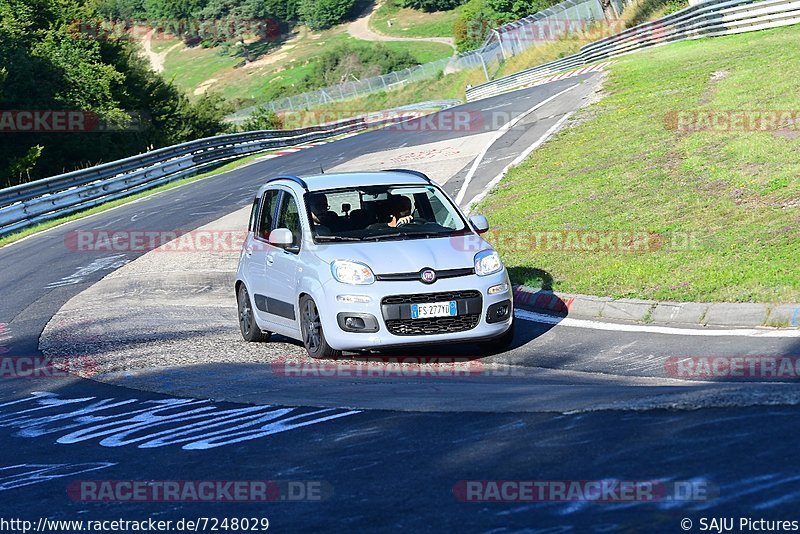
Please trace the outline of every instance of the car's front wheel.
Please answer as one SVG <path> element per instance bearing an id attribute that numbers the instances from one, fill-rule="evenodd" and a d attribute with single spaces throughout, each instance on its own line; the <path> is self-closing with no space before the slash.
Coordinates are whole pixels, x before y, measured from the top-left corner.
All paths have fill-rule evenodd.
<path id="1" fill-rule="evenodd" d="M 241 284 L 237 293 L 238 315 L 240 329 L 243 339 L 248 342 L 261 342 L 269 340 L 271 334 L 268 332 L 262 332 L 256 323 L 248 292 L 244 284 Z"/>
<path id="2" fill-rule="evenodd" d="M 301 331 L 303 343 L 309 355 L 313 358 L 336 358 L 341 356 L 341 352 L 330 347 L 326 340 L 322 325 L 319 311 L 313 299 L 309 295 L 305 295 L 300 299 L 301 321 Z"/>

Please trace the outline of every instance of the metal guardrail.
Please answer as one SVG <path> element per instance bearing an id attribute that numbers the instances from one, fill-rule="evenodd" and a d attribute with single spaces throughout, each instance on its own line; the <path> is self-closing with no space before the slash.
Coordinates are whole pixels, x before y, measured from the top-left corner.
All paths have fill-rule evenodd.
<path id="1" fill-rule="evenodd" d="M 226 160 L 271 149 L 284 148 L 405 120 L 401 114 L 390 117 L 373 119 L 358 117 L 324 125 L 292 130 L 268 130 L 224 135 L 196 140 L 116 161 L 0 190 L 0 237 L 30 226 L 79 211 L 191 175 L 217 165 Z"/>
<path id="2" fill-rule="evenodd" d="M 474 101 L 531 85 L 552 75 L 572 68 L 631 53 L 643 49 L 685 40 L 747 32 L 800 23 L 800 0 L 711 0 L 679 11 L 655 21 L 647 22 L 583 46 L 578 53 L 469 88 L 466 92 L 467 101 Z"/>

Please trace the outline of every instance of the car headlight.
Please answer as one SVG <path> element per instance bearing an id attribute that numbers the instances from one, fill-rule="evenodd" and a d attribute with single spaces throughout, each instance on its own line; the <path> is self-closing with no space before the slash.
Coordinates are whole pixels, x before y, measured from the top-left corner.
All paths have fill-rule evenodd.
<path id="1" fill-rule="evenodd" d="M 336 260 L 331 265 L 331 271 L 333 276 L 337 281 L 348 284 L 357 285 L 366 285 L 374 283 L 375 280 L 374 275 L 370 268 L 365 264 L 348 260 Z"/>
<path id="2" fill-rule="evenodd" d="M 491 249 L 478 252 L 474 258 L 475 271 L 477 275 L 482 276 L 490 275 L 498 272 L 503 269 L 503 264 L 497 252 Z"/>

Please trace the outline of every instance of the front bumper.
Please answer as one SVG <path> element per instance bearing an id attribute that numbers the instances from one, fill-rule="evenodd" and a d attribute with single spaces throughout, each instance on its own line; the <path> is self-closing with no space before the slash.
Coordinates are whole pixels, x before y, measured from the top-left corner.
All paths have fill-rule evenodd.
<path id="1" fill-rule="evenodd" d="M 327 342 L 336 350 L 362 350 L 428 344 L 465 342 L 489 339 L 501 335 L 510 327 L 513 320 L 513 303 L 512 290 L 506 269 L 498 273 L 484 277 L 473 275 L 438 280 L 431 285 L 416 281 L 379 281 L 367 286 L 355 286 L 334 282 L 325 285 L 322 299 L 321 316 Z M 425 295 L 421 300 L 427 302 L 450 299 L 427 298 L 433 294 L 454 294 L 458 303 L 458 314 L 454 320 L 410 319 L 410 304 L 406 298 L 403 302 L 386 298 L 400 295 L 417 297 Z M 342 317 L 349 314 L 375 317 L 377 324 L 377 332 L 360 332 L 346 331 Z M 495 316 L 487 317 L 491 307 L 493 313 L 505 300 L 509 303 L 508 313 L 499 321 Z M 345 295 L 369 298 L 369 302 L 343 302 L 336 297 Z M 504 282 L 509 287 L 505 292 L 489 295 L 488 289 Z M 465 293 L 474 292 L 471 296 Z"/>

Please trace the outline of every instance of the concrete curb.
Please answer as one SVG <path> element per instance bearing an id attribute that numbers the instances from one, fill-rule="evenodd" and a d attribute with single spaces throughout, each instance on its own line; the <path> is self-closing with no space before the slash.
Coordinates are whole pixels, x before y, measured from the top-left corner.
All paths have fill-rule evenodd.
<path id="1" fill-rule="evenodd" d="M 793 329 L 800 329 L 800 304 L 728 303 L 661 302 L 649 300 L 627 299 L 616 299 L 576 294 L 561 293 L 519 285 L 514 287 L 515 306 L 530 311 L 565 317 L 596 320 L 603 319 L 633 323 L 681 326 L 708 327 L 775 327 Z"/>

